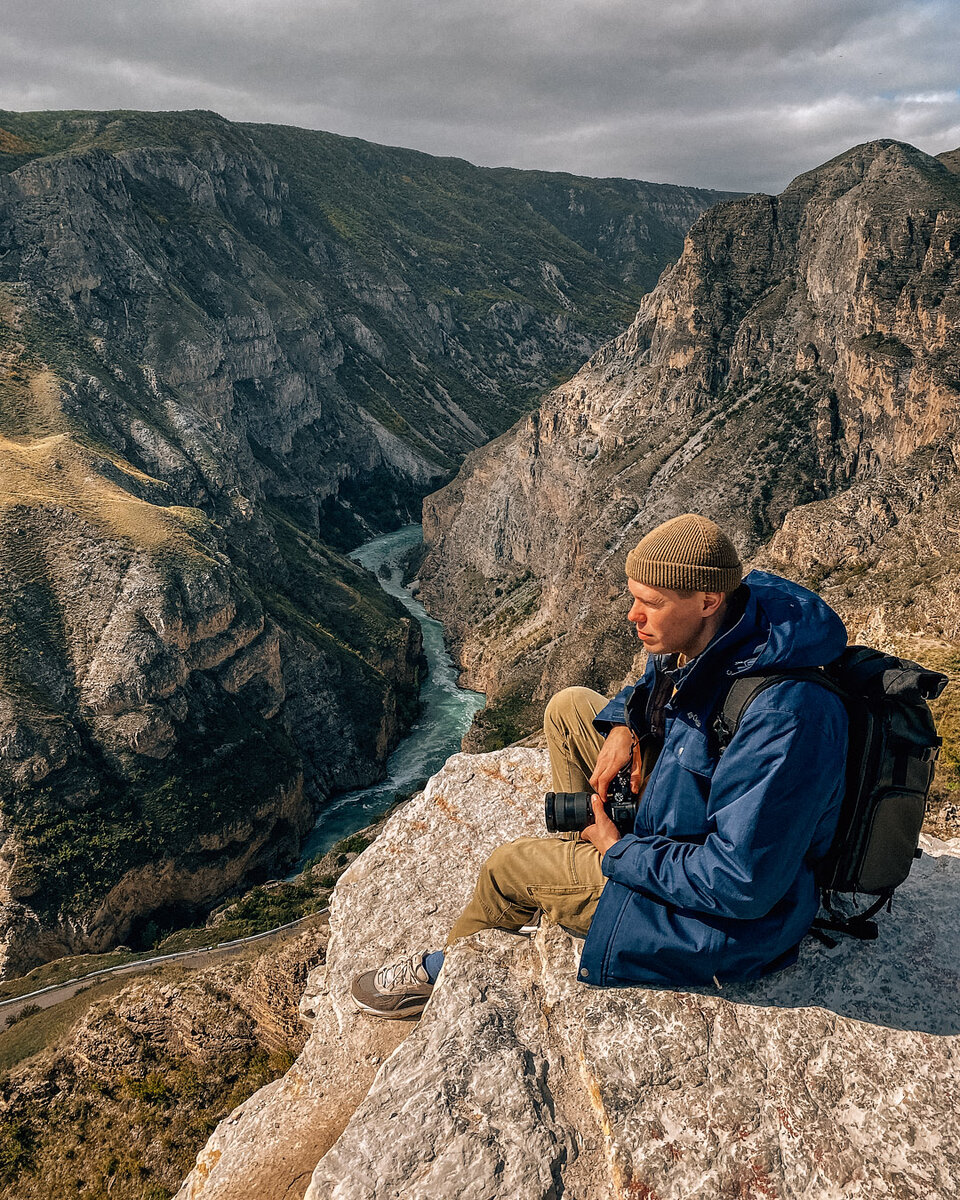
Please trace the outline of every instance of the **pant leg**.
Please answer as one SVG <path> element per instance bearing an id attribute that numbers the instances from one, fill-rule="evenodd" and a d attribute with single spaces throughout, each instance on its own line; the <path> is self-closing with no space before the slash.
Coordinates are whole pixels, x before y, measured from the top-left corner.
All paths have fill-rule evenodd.
<path id="1" fill-rule="evenodd" d="M 586 935 L 606 879 L 601 870 L 601 854 L 590 842 L 544 838 L 522 838 L 497 848 L 482 867 L 473 897 L 452 929 L 446 945 L 486 928 L 518 930 L 540 911 L 550 920 L 582 936 Z"/>
<path id="2" fill-rule="evenodd" d="M 563 792 L 591 791 L 589 781 L 605 738 L 592 726 L 593 719 L 608 703 L 607 699 L 589 688 L 573 687 L 563 690 L 552 697 L 545 710 L 544 727 L 551 762 L 553 790 Z"/>
<path id="3" fill-rule="evenodd" d="M 482 867 L 474 895 L 449 934 L 446 945 L 485 928 L 519 929 L 542 911 L 549 919 L 585 937 L 606 878 L 600 869 L 601 856 L 594 846 L 573 833 L 554 839 L 524 838 L 497 848 Z M 607 704 L 607 698 L 589 689 L 575 686 L 556 693 L 547 706 L 543 723 L 549 750 L 554 791 L 590 791 L 589 779 L 604 739 L 593 727 L 592 720 Z"/>

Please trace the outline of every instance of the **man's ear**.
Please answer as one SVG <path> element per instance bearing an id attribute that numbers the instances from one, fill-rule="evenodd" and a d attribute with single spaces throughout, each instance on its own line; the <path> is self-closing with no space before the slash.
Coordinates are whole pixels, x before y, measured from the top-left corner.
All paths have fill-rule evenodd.
<path id="1" fill-rule="evenodd" d="M 705 592 L 703 595 L 703 608 L 702 613 L 703 617 L 708 617 L 713 615 L 719 610 L 725 599 L 725 593 L 721 592 Z"/>

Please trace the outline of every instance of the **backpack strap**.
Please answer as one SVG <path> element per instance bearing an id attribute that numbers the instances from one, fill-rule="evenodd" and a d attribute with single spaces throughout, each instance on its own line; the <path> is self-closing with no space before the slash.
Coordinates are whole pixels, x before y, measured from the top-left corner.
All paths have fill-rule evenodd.
<path id="1" fill-rule="evenodd" d="M 813 682 L 843 697 L 843 691 L 818 668 L 798 668 L 794 670 L 775 671 L 767 673 L 748 674 L 736 677 L 731 684 L 713 722 L 713 731 L 721 756 L 737 731 L 746 711 L 755 699 L 770 687 L 784 681 L 802 681 Z"/>
<path id="2" fill-rule="evenodd" d="M 878 926 L 871 918 L 878 914 L 885 905 L 891 911 L 893 888 L 882 891 L 877 900 L 864 911 L 847 917 L 837 914 L 832 907 L 830 895 L 825 889 L 821 889 L 821 902 L 824 908 L 829 914 L 829 918 L 815 918 L 810 931 L 815 937 L 820 937 L 825 930 L 845 934 L 860 940 L 875 940 L 878 936 Z M 827 943 L 833 939 L 825 938 Z"/>
<path id="3" fill-rule="evenodd" d="M 798 680 L 813 682 L 846 700 L 849 694 L 823 671 L 815 667 L 795 670 L 738 676 L 733 680 L 713 722 L 713 729 L 721 756 L 737 731 L 744 715 L 752 702 L 768 688 L 781 681 Z M 875 940 L 878 935 L 877 923 L 871 919 L 886 905 L 889 911 L 893 888 L 884 889 L 874 903 L 862 912 L 846 916 L 836 912 L 832 907 L 830 891 L 820 887 L 821 902 L 828 915 L 825 919 L 818 916 L 813 922 L 810 933 L 831 948 L 837 944 L 828 933 L 840 933 L 862 940 Z M 931 757 L 936 757 L 936 749 Z"/>

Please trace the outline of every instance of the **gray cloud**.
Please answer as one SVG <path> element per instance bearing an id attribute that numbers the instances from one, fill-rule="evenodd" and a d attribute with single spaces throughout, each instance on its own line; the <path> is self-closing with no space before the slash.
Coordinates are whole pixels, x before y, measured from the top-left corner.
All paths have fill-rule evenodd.
<path id="1" fill-rule="evenodd" d="M 960 83 L 954 50 L 960 33 L 960 8 L 950 0 L 532 0 L 174 0 L 158 6 L 144 0 L 36 0 L 6 18 L 0 37 L 0 108 L 212 108 L 230 119 L 289 123 L 498 164 L 756 190 L 780 190 L 792 176 L 865 139 L 894 136 L 934 153 L 960 145 Z"/>

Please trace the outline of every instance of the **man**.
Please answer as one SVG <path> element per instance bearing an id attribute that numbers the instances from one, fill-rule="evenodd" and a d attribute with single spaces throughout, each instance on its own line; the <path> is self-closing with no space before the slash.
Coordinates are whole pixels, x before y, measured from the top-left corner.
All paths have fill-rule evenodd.
<path id="1" fill-rule="evenodd" d="M 575 840 L 524 838 L 499 848 L 486 860 L 471 901 L 451 931 L 447 944 L 487 927 L 519 930 L 539 913 L 586 939 L 578 975 L 587 984 L 675 986 L 752 979 L 792 963 L 819 906 L 812 865 L 829 849 L 843 791 L 847 734 L 846 713 L 841 699 L 810 680 L 782 680 L 757 696 L 722 755 L 712 725 L 735 675 L 821 666 L 838 657 L 847 643 L 842 620 L 814 593 L 769 573 L 754 571 L 744 580 L 735 547 L 714 522 L 685 513 L 649 532 L 626 558 L 631 605 L 628 615 L 649 655 L 643 679 L 610 701 L 586 688 L 568 688 L 549 702 L 545 722 L 555 791 L 591 791 L 594 820 Z M 443 952 L 421 953 L 357 978 L 351 992 L 359 1009 L 393 1019 L 422 1012 L 442 964 Z M 610 782 L 629 763 L 634 787 L 643 791 L 633 830 L 621 835 L 603 808 Z M 652 737 L 663 745 L 647 775 L 639 751 Z"/>

